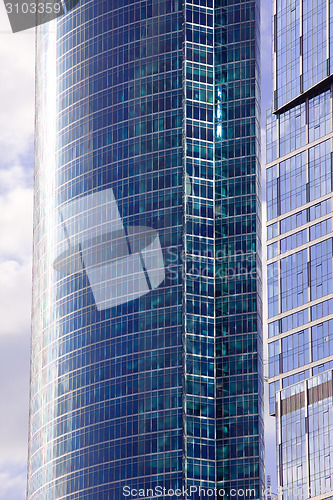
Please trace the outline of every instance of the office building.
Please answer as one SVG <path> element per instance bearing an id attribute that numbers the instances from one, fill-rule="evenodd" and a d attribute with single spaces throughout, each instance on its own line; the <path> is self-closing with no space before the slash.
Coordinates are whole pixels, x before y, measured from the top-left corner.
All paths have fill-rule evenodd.
<path id="1" fill-rule="evenodd" d="M 273 110 L 267 114 L 267 221 L 269 378 L 270 413 L 276 415 L 279 499 L 333 498 L 333 410 L 332 387 L 333 350 L 332 211 L 332 135 L 333 12 L 331 3 L 323 0 L 314 1 L 274 0 L 273 5 Z"/>
<path id="2" fill-rule="evenodd" d="M 128 1 L 82 0 L 68 14 L 37 29 L 36 142 L 33 314 L 28 499 L 119 500 L 143 492 L 142 498 L 158 498 L 159 488 L 166 488 L 162 498 L 181 498 L 171 491 L 193 487 L 183 498 L 203 498 L 195 488 L 218 489 L 213 498 L 244 498 L 242 491 L 251 489 L 250 499 L 262 498 L 263 462 L 260 213 L 259 5 L 257 1 L 169 0 Z"/>

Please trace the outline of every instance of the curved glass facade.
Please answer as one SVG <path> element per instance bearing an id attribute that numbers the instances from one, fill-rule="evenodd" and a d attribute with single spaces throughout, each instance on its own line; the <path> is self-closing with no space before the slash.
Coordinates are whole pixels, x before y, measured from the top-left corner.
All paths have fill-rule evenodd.
<path id="1" fill-rule="evenodd" d="M 115 2 L 83 1 L 68 14 L 37 29 L 37 93 L 33 313 L 28 499 L 121 499 L 131 489 L 146 491 L 144 496 L 157 499 L 156 486 L 172 490 L 192 487 L 192 498 L 200 498 L 195 488 L 221 488 L 216 498 L 233 498 L 232 488 L 254 488 L 256 498 L 262 498 L 261 338 L 260 219 L 258 69 L 258 5 L 253 1 L 232 4 L 173 0 Z"/>

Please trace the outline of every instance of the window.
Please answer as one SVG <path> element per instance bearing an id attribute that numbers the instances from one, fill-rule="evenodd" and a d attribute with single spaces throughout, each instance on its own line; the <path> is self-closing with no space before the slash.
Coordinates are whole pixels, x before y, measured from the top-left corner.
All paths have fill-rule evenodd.
<path id="1" fill-rule="evenodd" d="M 314 300 L 324 296 L 332 292 L 333 288 L 332 283 L 332 239 L 329 239 L 310 247 L 310 256 L 311 280 L 310 284 L 311 296 L 311 300 Z"/>

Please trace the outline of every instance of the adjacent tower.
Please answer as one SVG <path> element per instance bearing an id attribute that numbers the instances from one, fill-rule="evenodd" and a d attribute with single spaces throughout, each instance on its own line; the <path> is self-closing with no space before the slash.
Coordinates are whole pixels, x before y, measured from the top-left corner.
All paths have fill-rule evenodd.
<path id="1" fill-rule="evenodd" d="M 332 378 L 333 356 L 332 194 L 333 185 L 332 168 L 332 143 L 333 5 L 330 0 L 273 0 L 273 114 L 269 111 L 267 117 L 267 221 L 269 374 L 270 413 L 276 415 L 279 499 L 306 499 L 310 497 L 324 499 L 333 497 L 333 403 Z"/>
<path id="2" fill-rule="evenodd" d="M 145 498 L 158 498 L 157 488 L 165 488 L 162 498 L 179 498 L 175 490 L 191 488 L 191 498 L 201 498 L 197 488 L 214 491 L 214 498 L 262 498 L 263 464 L 260 214 L 259 6 L 257 1 L 169 0 L 126 1 L 82 0 L 71 12 L 37 30 L 36 145 L 33 313 L 28 500 L 49 499 L 121 500 L 143 490 Z"/>

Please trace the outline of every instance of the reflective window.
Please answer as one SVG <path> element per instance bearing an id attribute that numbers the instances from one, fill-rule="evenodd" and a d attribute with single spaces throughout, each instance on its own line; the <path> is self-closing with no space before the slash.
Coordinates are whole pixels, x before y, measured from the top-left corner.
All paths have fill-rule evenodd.
<path id="1" fill-rule="evenodd" d="M 278 256 L 279 252 L 278 248 L 279 248 L 278 244 L 280 243 L 276 242 L 272 244 L 267 246 L 267 259 L 270 259 L 274 257 Z"/>
<path id="2" fill-rule="evenodd" d="M 325 195 L 332 191 L 331 157 L 330 139 L 309 149 L 309 189 L 310 201 Z"/>
<path id="3" fill-rule="evenodd" d="M 269 163 L 277 158 L 277 130 L 278 120 L 276 116 L 272 114 L 271 110 L 269 108 L 266 115 L 266 162 Z"/>
<path id="4" fill-rule="evenodd" d="M 278 100 L 277 105 L 278 107 L 286 103 L 295 97 L 300 93 L 300 57 L 301 53 L 300 48 L 300 3 L 294 0 L 287 0 L 283 2 L 277 2 L 276 32 L 275 33 L 277 57 L 277 65 L 276 69 L 277 75 Z"/>
<path id="5" fill-rule="evenodd" d="M 280 372 L 280 351 L 279 342 L 278 340 L 274 342 L 273 342 L 268 345 L 269 357 L 269 377 L 272 377 L 279 374 Z"/>
<path id="6" fill-rule="evenodd" d="M 282 241 L 280 243 L 281 247 L 281 253 L 283 253 L 298 247 L 306 243 L 307 241 L 307 230 L 305 229 L 280 240 Z"/>
<path id="7" fill-rule="evenodd" d="M 280 230 L 281 234 L 282 234 L 302 225 L 306 223 L 307 221 L 307 211 L 306 209 L 297 213 L 285 218 L 280 221 Z"/>
<path id="8" fill-rule="evenodd" d="M 332 219 L 330 218 L 325 220 L 310 227 L 310 241 L 314 240 L 331 232 L 332 230 Z"/>
<path id="9" fill-rule="evenodd" d="M 266 172 L 267 180 L 266 179 L 267 185 L 267 220 L 277 217 L 278 213 L 278 191 L 277 166 L 273 166 L 268 168 Z"/>
<path id="10" fill-rule="evenodd" d="M 306 102 L 293 107 L 280 115 L 280 156 L 283 156 L 306 144 Z"/>
<path id="11" fill-rule="evenodd" d="M 332 319 L 312 327 L 312 358 L 314 362 L 320 359 L 324 358 L 333 354 L 333 321 Z"/>
<path id="12" fill-rule="evenodd" d="M 303 49 L 302 53 L 303 59 L 303 75 L 304 91 L 310 88 L 327 76 L 326 33 L 326 2 L 319 0 L 306 0 L 303 10 Z"/>
<path id="13" fill-rule="evenodd" d="M 320 318 L 328 315 L 329 314 L 333 314 L 333 299 L 330 299 L 325 301 L 311 307 L 311 320 L 313 321 Z"/>
<path id="14" fill-rule="evenodd" d="M 276 320 L 268 324 L 268 337 L 270 338 L 280 333 L 280 320 Z"/>
<path id="15" fill-rule="evenodd" d="M 287 316 L 281 319 L 281 332 L 283 333 L 288 331 L 289 330 L 299 327 L 303 325 L 309 321 L 309 316 L 308 309 L 304 309 L 300 311 Z"/>
<path id="16" fill-rule="evenodd" d="M 272 224 L 267 227 L 267 240 L 271 239 L 274 237 L 278 236 L 279 232 L 278 230 L 279 226 L 279 223 L 277 222 L 273 224 Z"/>
<path id="17" fill-rule="evenodd" d="M 287 412 L 279 418 L 278 423 L 281 429 L 281 434 L 280 457 L 278 469 L 284 486 L 284 492 L 283 496 L 284 500 L 292 500 L 304 498 L 303 493 L 295 495 L 295 491 L 300 492 L 306 491 L 307 485 L 306 449 L 305 407 L 297 408 L 295 411 Z M 284 399 L 283 404 L 289 408 L 292 402 Z M 297 392 L 296 402 L 300 399 L 299 390 Z M 284 389 L 281 393 L 286 390 L 288 389 Z"/>
<path id="18" fill-rule="evenodd" d="M 323 216 L 328 214 L 331 210 L 331 200 L 330 198 L 328 199 L 323 201 L 317 204 L 310 207 L 309 212 L 309 220 L 312 221 Z"/>
<path id="19" fill-rule="evenodd" d="M 330 90 L 329 90 L 310 99 L 309 100 L 309 142 L 316 140 L 330 132 Z"/>
<path id="20" fill-rule="evenodd" d="M 309 380 L 309 391 L 313 394 L 311 403 L 308 408 L 308 420 L 309 466 L 310 475 L 309 480 L 313 496 L 320 495 L 324 492 L 331 492 L 333 488 L 332 467 L 333 441 L 333 412 L 332 397 L 327 390 L 327 385 L 332 386 L 332 371 L 326 373 L 320 374 Z M 311 384 L 312 380 L 317 383 Z M 324 498 L 328 498 L 325 494 Z"/>
<path id="21" fill-rule="evenodd" d="M 317 375 L 318 374 L 326 371 L 333 368 L 333 361 L 329 361 L 329 362 L 324 363 L 317 366 L 313 367 L 313 375 Z"/>
<path id="22" fill-rule="evenodd" d="M 268 299 L 268 317 L 272 317 L 279 313 L 279 298 L 278 267 L 279 265 L 277 261 L 273 263 L 268 265 L 267 268 L 267 277 Z"/>
<path id="23" fill-rule="evenodd" d="M 308 301 L 308 278 L 307 255 L 307 251 L 306 249 L 281 259 L 281 312 L 284 312 L 290 309 L 300 306 Z"/>
<path id="24" fill-rule="evenodd" d="M 309 334 L 307 329 L 282 338 L 282 369 L 284 373 L 309 363 Z"/>
<path id="25" fill-rule="evenodd" d="M 295 384 L 308 378 L 310 373 L 310 371 L 308 370 L 304 370 L 306 371 L 299 372 L 293 375 L 291 375 L 282 379 L 282 387 L 285 388 L 291 385 Z"/>
<path id="26" fill-rule="evenodd" d="M 270 383 L 269 386 L 269 410 L 270 414 L 274 414 L 275 412 L 275 394 L 280 388 L 280 382 L 278 379 L 278 381 Z"/>
<path id="27" fill-rule="evenodd" d="M 300 206 L 306 203 L 306 153 L 303 152 L 280 163 L 280 193 L 281 215 Z"/>
<path id="28" fill-rule="evenodd" d="M 311 300 L 314 300 L 333 292 L 332 267 L 332 240 L 331 238 L 315 245 L 310 248 L 310 259 L 311 279 L 310 284 Z"/>

